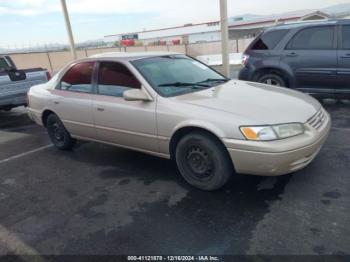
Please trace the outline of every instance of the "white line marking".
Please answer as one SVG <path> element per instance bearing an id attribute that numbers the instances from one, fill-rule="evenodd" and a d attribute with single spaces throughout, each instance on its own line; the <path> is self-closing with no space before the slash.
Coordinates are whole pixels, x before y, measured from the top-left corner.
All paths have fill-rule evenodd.
<path id="1" fill-rule="evenodd" d="M 19 238 L 16 234 L 8 230 L 4 226 L 0 225 L 0 244 L 3 246 L 10 252 L 21 257 L 20 261 L 21 260 L 28 261 L 33 261 L 44 262 L 45 260 L 41 257 L 39 252 Z M 27 256 L 36 256 L 34 260 Z"/>
<path id="2" fill-rule="evenodd" d="M 44 150 L 53 146 L 53 144 L 49 144 L 51 145 L 47 145 L 36 149 L 19 154 L 18 155 L 12 156 L 6 159 L 0 160 L 0 164 L 1 164 L 17 159 L 28 155 L 31 154 Z"/>
<path id="3" fill-rule="evenodd" d="M 32 127 L 36 127 L 39 125 L 36 125 L 32 123 L 32 124 L 25 125 L 18 127 L 14 127 L 1 129 L 1 131 L 5 131 L 6 132 L 11 131 L 15 131 L 21 129 L 19 130 L 34 128 Z"/>
<path id="4" fill-rule="evenodd" d="M 333 130 L 343 131 L 347 131 L 350 132 L 350 128 L 342 128 L 332 127 Z"/>

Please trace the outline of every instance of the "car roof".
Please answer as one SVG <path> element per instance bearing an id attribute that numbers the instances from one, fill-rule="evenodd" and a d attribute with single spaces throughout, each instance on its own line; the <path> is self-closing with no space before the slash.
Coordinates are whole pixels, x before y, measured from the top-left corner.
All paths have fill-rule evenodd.
<path id="1" fill-rule="evenodd" d="M 72 65 L 85 62 L 105 61 L 118 62 L 128 62 L 137 60 L 145 58 L 157 57 L 166 56 L 179 55 L 183 55 L 185 54 L 174 52 L 149 51 L 151 52 L 107 52 L 93 55 L 89 57 L 77 59 L 67 64 L 65 68 L 70 68 Z"/>
<path id="2" fill-rule="evenodd" d="M 131 61 L 140 59 L 144 58 L 155 57 L 171 55 L 178 55 L 181 53 L 171 52 L 156 51 L 154 52 L 110 52 L 98 54 L 88 57 L 91 59 L 95 59 L 97 58 L 98 60 L 103 59 L 113 60 L 117 59 L 118 60 Z"/>
<path id="3" fill-rule="evenodd" d="M 327 25 L 346 24 L 350 24 L 350 20 L 348 19 L 341 19 L 343 20 L 335 19 L 332 19 L 328 20 L 321 20 L 301 21 L 293 22 L 282 24 L 280 24 L 265 30 L 266 32 L 269 31 L 277 30 L 282 29 L 292 29 L 306 27 L 320 25 Z"/>

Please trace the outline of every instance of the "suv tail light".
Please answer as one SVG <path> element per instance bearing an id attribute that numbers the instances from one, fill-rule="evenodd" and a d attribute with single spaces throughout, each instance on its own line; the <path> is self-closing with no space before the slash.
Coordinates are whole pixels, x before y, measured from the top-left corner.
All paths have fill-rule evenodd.
<path id="1" fill-rule="evenodd" d="M 48 82 L 51 78 L 51 73 L 48 71 L 46 71 L 46 75 Z"/>
<path id="2" fill-rule="evenodd" d="M 242 63 L 245 67 L 246 66 L 248 65 L 249 55 L 244 54 L 242 57 Z"/>

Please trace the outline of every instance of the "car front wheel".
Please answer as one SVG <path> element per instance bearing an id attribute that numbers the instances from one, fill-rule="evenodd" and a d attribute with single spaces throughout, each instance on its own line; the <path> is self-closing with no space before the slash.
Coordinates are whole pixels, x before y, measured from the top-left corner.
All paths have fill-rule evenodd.
<path id="1" fill-rule="evenodd" d="M 183 137 L 179 142 L 176 149 L 176 160 L 178 168 L 183 177 L 189 184 L 202 190 L 212 191 L 221 188 L 229 179 L 233 172 L 233 166 L 230 158 L 224 146 L 212 136 L 204 132 L 194 132 Z"/>
<path id="2" fill-rule="evenodd" d="M 72 138 L 64 126 L 62 122 L 58 117 L 57 115 L 53 114 L 52 114 L 48 116 L 46 124 L 47 130 L 50 138 L 52 142 L 58 149 L 63 150 L 70 150 L 75 144 L 76 140 Z"/>

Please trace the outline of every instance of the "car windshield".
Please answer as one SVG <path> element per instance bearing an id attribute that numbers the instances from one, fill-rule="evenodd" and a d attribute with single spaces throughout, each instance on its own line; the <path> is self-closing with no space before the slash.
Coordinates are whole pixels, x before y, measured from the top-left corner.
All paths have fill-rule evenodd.
<path id="1" fill-rule="evenodd" d="M 191 58 L 184 55 L 172 55 L 170 56 L 166 56 L 147 58 L 136 60 L 131 62 L 139 71 L 156 91 L 156 92 L 165 97 L 169 97 L 176 96 L 209 88 L 220 84 L 229 80 L 209 67 Z"/>

